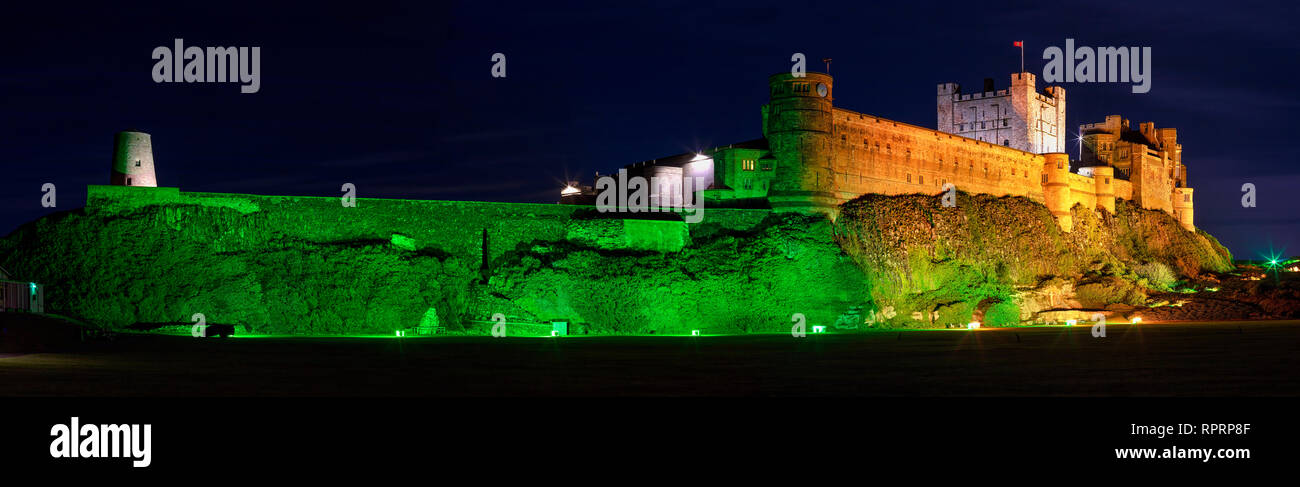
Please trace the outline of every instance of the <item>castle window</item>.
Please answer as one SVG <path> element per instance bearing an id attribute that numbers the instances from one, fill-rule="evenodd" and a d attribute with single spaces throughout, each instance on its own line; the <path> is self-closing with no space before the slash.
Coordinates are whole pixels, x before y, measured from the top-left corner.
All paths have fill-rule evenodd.
<path id="1" fill-rule="evenodd" d="M 129 176 L 126 180 L 126 185 L 132 185 L 132 180 Z"/>
<path id="2" fill-rule="evenodd" d="M 1048 178 L 1047 174 L 1043 174 L 1041 177 L 1041 182 L 1043 183 L 1047 183 Z"/>
<path id="3" fill-rule="evenodd" d="M 1190 194 L 1184 194 L 1184 202 L 1190 202 Z"/>
<path id="4" fill-rule="evenodd" d="M 923 185 L 924 185 L 924 176 L 922 175 L 917 176 L 919 177 L 918 184 Z"/>
<path id="5" fill-rule="evenodd" d="M 1003 126 L 1006 127 L 1009 125 L 1009 121 L 1008 119 L 1004 119 L 1003 122 Z"/>
<path id="6" fill-rule="evenodd" d="M 1003 145 L 1005 146 L 1009 146 L 1009 139 L 1004 139 Z"/>
<path id="7" fill-rule="evenodd" d="M 1111 180 L 1108 176 L 1107 178 L 1104 178 L 1105 184 L 1111 184 Z"/>
<path id="8" fill-rule="evenodd" d="M 841 134 L 841 140 L 842 142 L 846 142 L 846 135 Z"/>
<path id="9" fill-rule="evenodd" d="M 742 169 L 748 171 L 753 171 L 755 168 L 755 161 L 751 159 L 742 160 Z"/>
<path id="10" fill-rule="evenodd" d="M 141 167 L 141 162 L 140 160 L 136 160 L 134 165 L 136 166 L 134 167 Z"/>
<path id="11" fill-rule="evenodd" d="M 909 172 L 906 176 L 907 182 L 910 183 L 912 182 L 912 176 Z"/>

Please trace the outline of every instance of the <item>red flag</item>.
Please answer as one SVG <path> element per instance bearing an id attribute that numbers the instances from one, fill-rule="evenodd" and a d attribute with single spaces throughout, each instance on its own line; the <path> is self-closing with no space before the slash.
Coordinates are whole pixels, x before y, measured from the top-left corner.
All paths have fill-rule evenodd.
<path id="1" fill-rule="evenodd" d="M 1023 41 L 1014 41 L 1013 43 L 1013 47 L 1023 47 Z"/>

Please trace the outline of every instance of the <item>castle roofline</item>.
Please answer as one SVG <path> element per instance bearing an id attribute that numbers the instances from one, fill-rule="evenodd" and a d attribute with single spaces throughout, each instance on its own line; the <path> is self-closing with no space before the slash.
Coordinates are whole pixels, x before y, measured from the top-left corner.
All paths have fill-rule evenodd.
<path id="1" fill-rule="evenodd" d="M 652 166 L 664 166 L 681 167 L 688 163 L 693 161 L 698 154 L 708 154 L 711 156 L 718 151 L 726 149 L 740 149 L 769 150 L 768 140 L 762 137 L 746 141 L 702 150 L 699 153 L 695 152 L 688 152 L 651 160 L 646 160 L 624 166 L 629 169 L 637 167 Z"/>

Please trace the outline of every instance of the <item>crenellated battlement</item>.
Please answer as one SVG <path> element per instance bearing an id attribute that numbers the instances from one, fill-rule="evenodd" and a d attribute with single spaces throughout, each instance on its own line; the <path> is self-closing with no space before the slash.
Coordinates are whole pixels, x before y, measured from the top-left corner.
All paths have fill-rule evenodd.
<path id="1" fill-rule="evenodd" d="M 937 84 L 938 126 L 930 129 L 833 106 L 833 79 L 825 73 L 808 73 L 803 78 L 784 73 L 769 77 L 770 101 L 761 108 L 764 139 L 704 152 L 714 162 L 712 185 L 705 193 L 705 201 L 762 200 L 774 210 L 835 213 L 839 205 L 865 194 L 938 194 L 949 189 L 998 196 L 1020 196 L 1045 204 L 1065 231 L 1071 231 L 1073 206 L 1114 214 L 1117 198 L 1134 201 L 1141 207 L 1169 212 L 1188 230 L 1194 230 L 1192 204 L 1176 130 L 1143 123 L 1136 131 L 1119 115 L 1079 127 L 1084 139 L 1081 160 L 1071 161 L 1066 149 L 1065 89 L 1054 85 L 1038 91 L 1033 73 L 1012 73 L 1010 88 L 996 89 L 988 78 L 981 91 L 963 94 L 957 82 Z M 680 160 L 693 154 L 684 154 L 664 161 Z"/>

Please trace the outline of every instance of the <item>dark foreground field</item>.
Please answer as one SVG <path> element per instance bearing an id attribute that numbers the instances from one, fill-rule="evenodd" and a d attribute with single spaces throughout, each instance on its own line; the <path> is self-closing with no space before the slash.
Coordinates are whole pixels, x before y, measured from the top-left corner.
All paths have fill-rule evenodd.
<path id="1" fill-rule="evenodd" d="M 1109 325 L 1106 338 L 1093 338 L 1087 326 L 964 331 L 879 332 L 862 335 L 813 335 L 798 340 L 787 335 L 713 337 L 423 338 L 241 338 L 224 340 L 161 336 L 131 336 L 57 352 L 0 354 L 0 395 L 105 396 L 496 395 L 832 395 L 943 396 L 950 395 L 1259 396 L 1300 394 L 1295 372 L 1300 365 L 1300 321 L 1242 323 Z"/>

